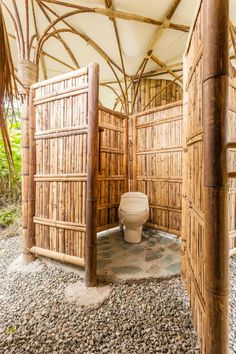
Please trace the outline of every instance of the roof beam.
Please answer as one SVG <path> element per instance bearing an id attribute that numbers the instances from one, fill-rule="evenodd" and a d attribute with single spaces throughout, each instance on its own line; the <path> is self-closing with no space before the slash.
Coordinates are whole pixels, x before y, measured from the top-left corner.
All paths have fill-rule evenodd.
<path id="1" fill-rule="evenodd" d="M 144 23 L 154 25 L 160 26 L 163 25 L 163 21 L 159 21 L 151 18 L 138 15 L 121 11 L 114 10 L 101 8 L 93 8 L 72 4 L 68 2 L 53 0 L 43 0 L 41 1 L 45 2 L 72 8 L 76 9 L 81 10 L 84 12 L 91 12 L 97 14 L 106 16 L 110 18 L 119 18 L 125 20 L 130 20 Z M 168 28 L 175 30 L 186 32 L 189 32 L 190 28 L 189 26 L 178 24 L 173 23 L 169 23 Z"/>

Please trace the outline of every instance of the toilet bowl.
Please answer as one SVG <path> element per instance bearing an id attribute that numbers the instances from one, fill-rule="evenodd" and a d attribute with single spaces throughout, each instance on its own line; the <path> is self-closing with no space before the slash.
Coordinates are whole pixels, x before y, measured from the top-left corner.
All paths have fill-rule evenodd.
<path id="1" fill-rule="evenodd" d="M 121 199 L 118 214 L 119 212 L 119 217 L 120 221 L 124 226 L 124 237 L 127 242 L 136 243 L 141 242 L 142 236 L 142 228 L 144 223 L 148 220 L 149 214 L 149 208 L 148 197 L 144 193 L 138 192 L 130 192 L 124 193 L 121 197 Z"/>

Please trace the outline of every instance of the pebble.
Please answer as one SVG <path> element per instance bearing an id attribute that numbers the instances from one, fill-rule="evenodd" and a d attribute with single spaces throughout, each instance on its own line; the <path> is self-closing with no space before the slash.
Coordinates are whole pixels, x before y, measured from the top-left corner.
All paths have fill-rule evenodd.
<path id="1" fill-rule="evenodd" d="M 148 353 L 167 354 L 179 353 L 200 354 L 199 344 L 192 324 L 188 300 L 180 278 L 174 278 L 170 280 L 160 282 L 149 280 L 140 284 L 114 284 L 109 299 L 97 310 L 78 309 L 75 303 L 67 303 L 63 292 L 66 286 L 79 280 L 79 275 L 59 268 L 45 267 L 36 274 L 7 273 L 7 266 L 20 254 L 20 237 L 0 240 L 0 249 L 4 250 L 0 257 L 0 354 L 42 353 L 63 354 L 92 354 L 108 353 L 115 354 L 144 354 Z M 231 328 L 230 345 L 231 354 L 236 353 L 235 335 L 236 331 L 236 296 L 236 258 L 232 258 L 230 270 L 232 287 L 231 298 L 230 324 Z M 8 328 L 16 328 L 14 334 L 9 334 Z"/>

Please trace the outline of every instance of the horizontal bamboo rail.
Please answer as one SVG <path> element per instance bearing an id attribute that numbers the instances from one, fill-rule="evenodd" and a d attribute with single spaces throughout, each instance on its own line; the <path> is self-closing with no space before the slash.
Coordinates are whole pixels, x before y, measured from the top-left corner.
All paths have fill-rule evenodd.
<path id="1" fill-rule="evenodd" d="M 34 246 L 30 249 L 30 253 L 31 252 L 34 254 L 52 259 L 65 263 L 67 263 L 83 267 L 85 266 L 85 262 L 84 259 L 66 254 L 53 251 L 38 247 Z"/>

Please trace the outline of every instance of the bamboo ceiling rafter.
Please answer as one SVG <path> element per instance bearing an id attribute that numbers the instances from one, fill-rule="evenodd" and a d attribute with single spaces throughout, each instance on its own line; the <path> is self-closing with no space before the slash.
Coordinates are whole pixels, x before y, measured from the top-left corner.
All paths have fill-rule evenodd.
<path id="1" fill-rule="evenodd" d="M 110 18 L 119 18 L 125 20 L 131 20 L 135 21 L 154 25 L 161 26 L 163 25 L 163 21 L 160 21 L 146 17 L 140 16 L 138 15 L 125 12 L 108 9 L 98 8 L 93 8 L 82 6 L 61 1 L 51 0 L 41 0 L 41 1 L 63 6 L 77 9 L 82 10 L 85 12 L 89 12 L 97 14 L 106 16 Z M 180 24 L 169 23 L 168 28 L 179 31 L 188 32 L 189 32 L 190 28 L 189 26 L 181 25 Z"/>
<path id="2" fill-rule="evenodd" d="M 39 39 L 39 35 L 37 23 L 36 17 L 34 4 L 33 0 L 31 0 L 31 4 L 32 8 L 33 17 L 35 32 L 37 40 Z M 40 58 L 41 65 L 43 73 L 44 80 L 48 78 L 47 73 L 45 61 L 44 54 L 42 51 Z M 33 40 L 33 35 L 32 38 Z"/>
<path id="3" fill-rule="evenodd" d="M 142 78 L 149 78 L 161 74 L 168 73 L 175 79 L 182 81 L 178 77 L 178 73 L 182 68 L 182 63 L 168 66 L 157 57 L 153 55 L 153 51 L 163 31 L 167 28 L 177 31 L 181 31 L 185 33 L 189 31 L 189 26 L 173 23 L 172 24 L 171 20 L 181 0 L 173 0 L 164 18 L 159 20 L 123 11 L 117 11 L 113 5 L 112 0 L 100 0 L 104 7 L 93 7 L 83 6 L 64 1 L 52 0 L 24 0 L 20 5 L 16 0 L 0 0 L 1 3 L 10 16 L 14 28 L 15 36 L 19 52 L 19 58 L 29 60 L 33 57 L 33 62 L 41 64 L 41 70 L 45 79 L 48 75 L 45 59 L 46 57 L 72 70 L 80 67 L 77 59 L 72 52 L 62 34 L 67 32 L 80 37 L 99 54 L 102 59 L 108 64 L 115 78 L 114 83 L 119 84 L 119 89 L 113 86 L 113 92 L 117 98 L 117 102 L 122 103 L 123 110 L 127 113 L 129 110 L 129 90 L 132 84 L 136 81 L 139 83 Z M 122 46 L 118 30 L 117 19 L 126 21 L 130 21 L 157 26 L 155 35 L 149 46 L 147 53 L 137 71 L 134 75 L 127 74 Z M 70 17 L 85 13 L 90 13 L 99 15 L 105 18 L 109 18 L 112 22 L 119 53 L 121 66 L 108 55 L 88 34 L 83 32 L 75 25 L 71 23 Z M 43 50 L 43 45 L 48 39 L 53 37 L 61 42 L 73 64 L 71 65 L 67 62 Z M 39 10 L 50 24 L 44 29 L 39 30 L 39 11 Z M 150 59 L 158 65 L 156 69 L 146 72 L 145 71 L 147 63 Z M 20 19 L 22 15 L 22 6 L 24 6 L 25 25 L 23 29 Z M 67 13 L 59 14 L 56 9 L 62 9 L 63 7 L 69 9 Z M 11 10 L 5 5 L 11 1 Z M 61 28 L 61 24 L 65 24 L 65 28 Z M 49 5 L 55 5 L 58 7 L 52 7 Z M 32 25 L 34 34 L 32 34 Z M 121 79 L 120 72 L 123 77 Z"/>
<path id="4" fill-rule="evenodd" d="M 118 29 L 116 18 L 112 17 L 109 19 L 112 21 L 114 29 L 119 52 L 123 74 L 125 86 L 125 103 L 124 101 L 125 107 L 125 111 L 128 115 L 128 92 L 127 77 L 123 58 L 121 45 Z M 112 0 L 105 0 L 105 4 L 106 8 L 111 10 L 113 9 Z"/>
<path id="5" fill-rule="evenodd" d="M 126 95 L 123 89 L 119 78 L 113 67 L 113 66 L 117 68 L 121 73 L 123 73 L 125 79 L 126 79 L 126 75 L 125 73 L 123 59 L 121 51 L 121 47 L 119 38 L 118 34 L 118 30 L 116 33 L 118 37 L 117 42 L 119 39 L 119 44 L 118 44 L 121 57 L 122 69 L 102 50 L 102 48 L 97 45 L 95 41 L 94 41 L 85 34 L 81 32 L 67 21 L 64 19 L 78 13 L 82 13 L 81 12 L 80 10 L 73 11 L 72 13 L 68 13 L 64 16 L 59 16 L 55 11 L 51 9 L 46 5 L 42 5 L 47 8 L 56 18 L 55 22 L 57 23 L 61 21 L 70 29 L 71 29 L 72 33 L 76 33 L 77 34 L 81 37 L 99 53 L 107 63 L 111 69 L 116 79 L 117 83 L 118 83 L 122 94 L 125 101 L 126 103 L 126 98 L 128 94 Z M 49 28 L 48 27 L 42 37 L 51 29 Z M 125 111 L 127 111 L 127 106 L 125 103 Z M 41 0 L 35 0 L 38 2 Z M 52 27 L 55 28 L 55 25 Z"/>
<path id="6" fill-rule="evenodd" d="M 64 40 L 60 35 L 56 35 L 55 38 L 57 38 L 62 44 L 68 53 L 69 56 L 73 62 L 76 68 L 78 69 L 80 66 L 74 55 L 72 51 Z M 36 0 L 37 3 L 45 17 L 49 23 L 50 24 L 52 20 L 45 10 L 41 4 L 39 0 Z M 53 26 L 54 30 L 56 30 L 56 28 L 57 27 Z"/>
<path id="7" fill-rule="evenodd" d="M 147 64 L 152 55 L 155 48 L 165 28 L 169 28 L 170 24 L 170 21 L 172 17 L 176 11 L 182 0 L 172 0 L 171 6 L 170 7 L 167 12 L 165 17 L 163 20 L 162 24 L 157 30 L 148 48 L 146 55 L 142 61 L 140 65 L 136 74 L 137 76 L 140 71 L 140 73 L 138 83 L 137 83 L 133 99 L 131 112 L 133 112 L 135 103 L 137 96 L 140 84 L 142 77 L 143 74 Z"/>

